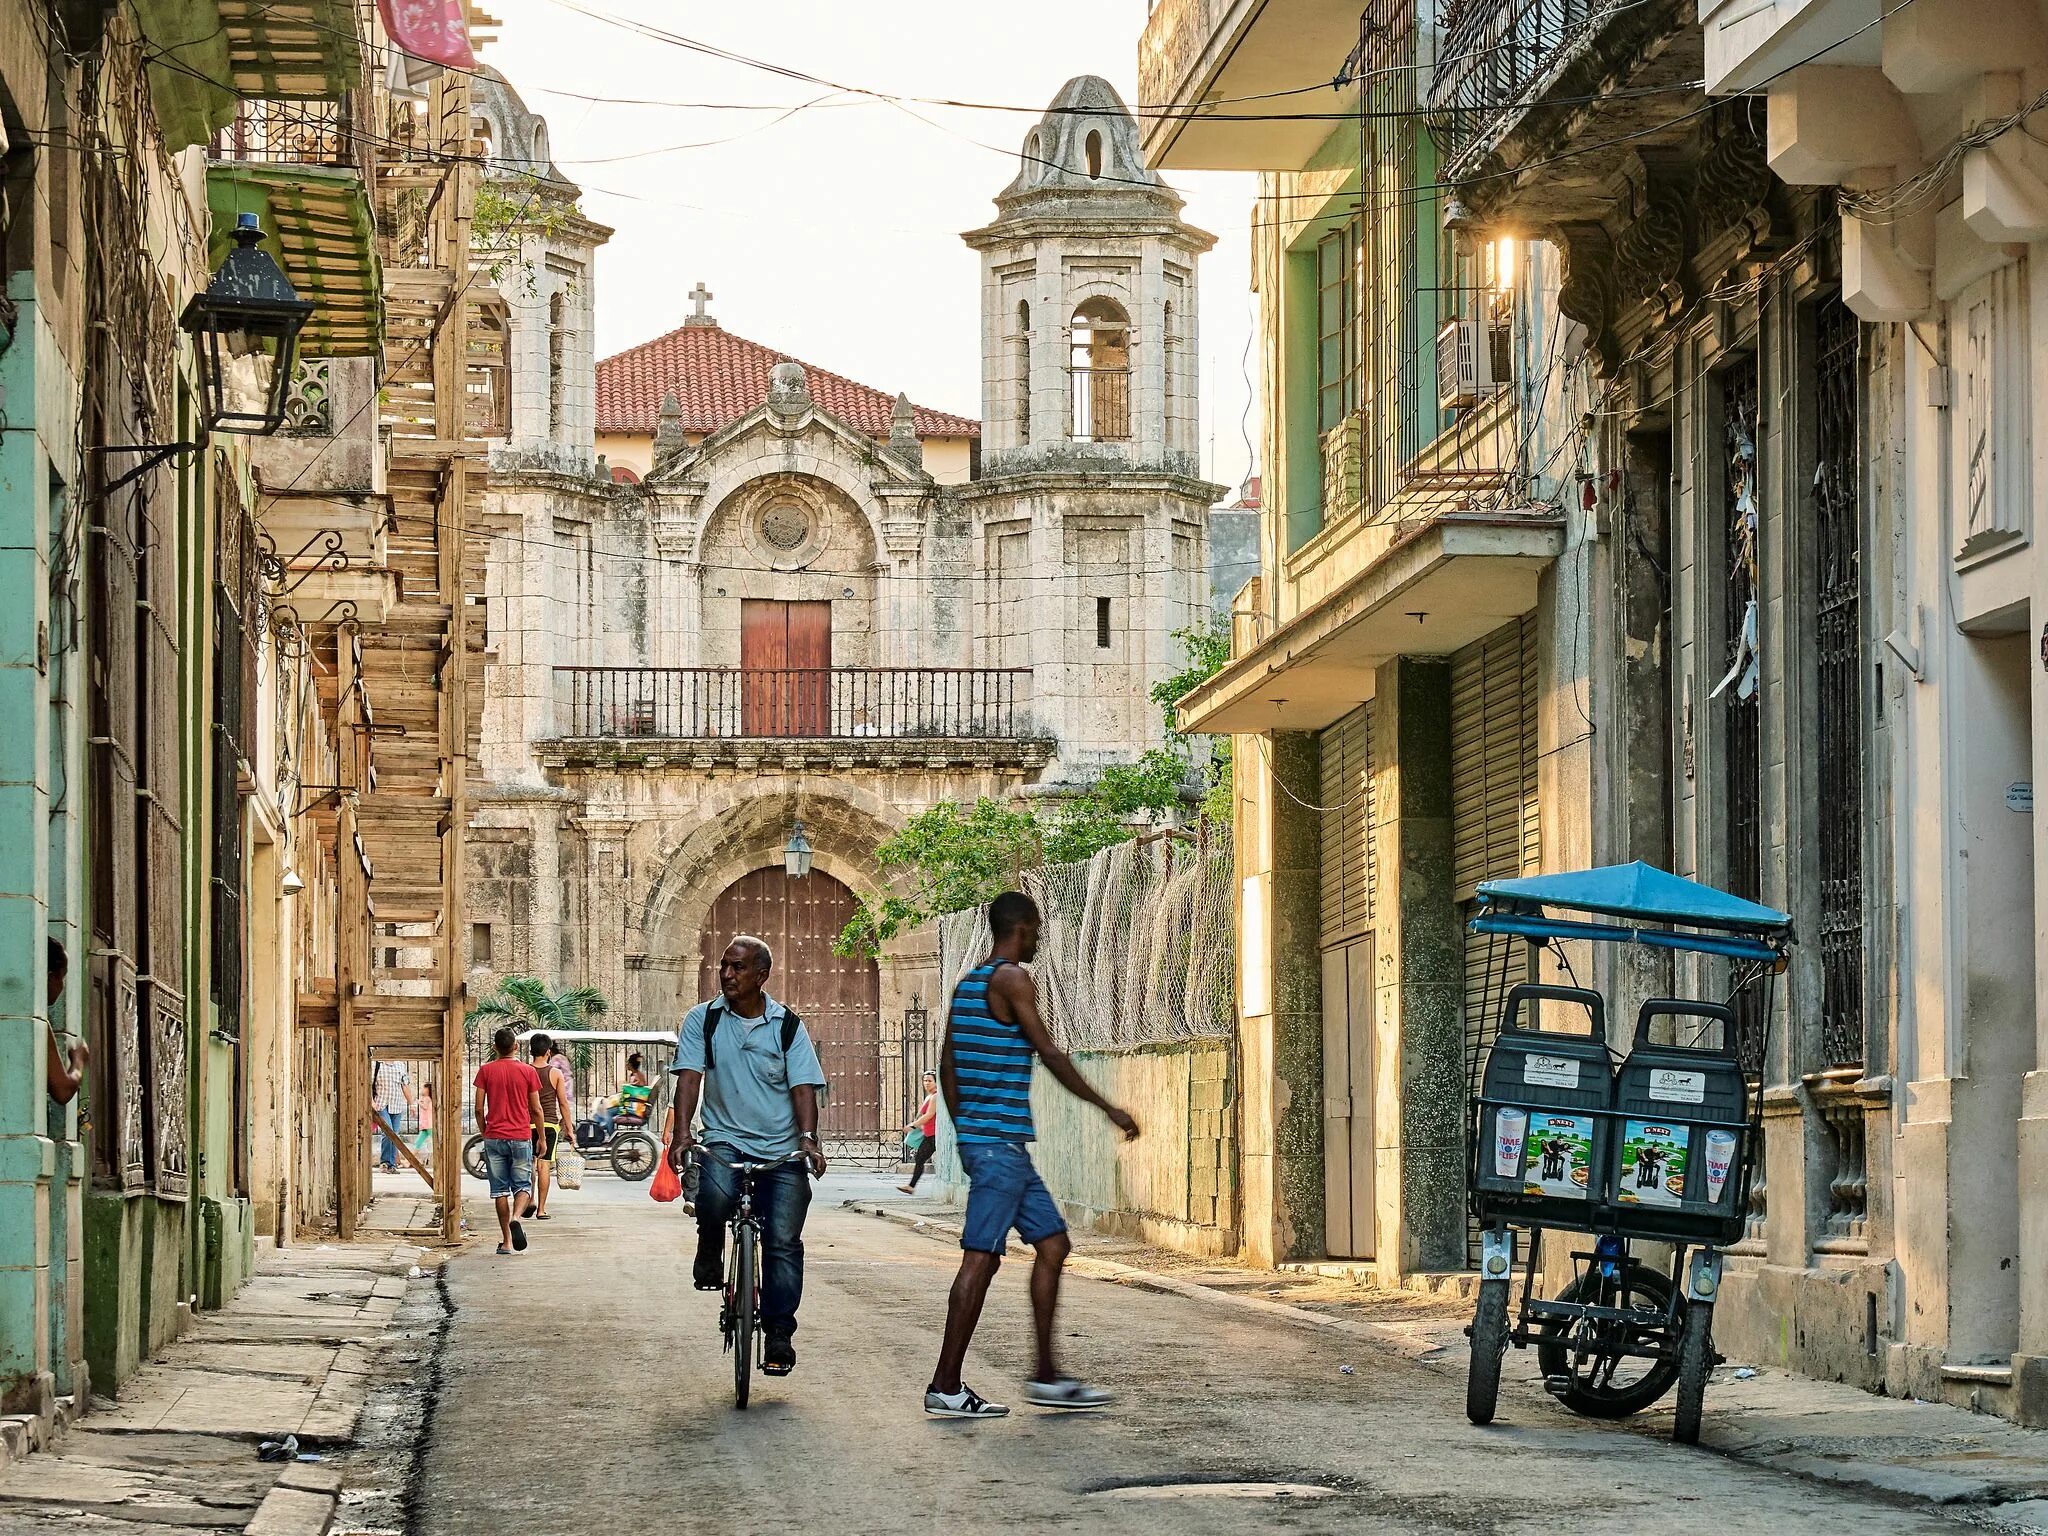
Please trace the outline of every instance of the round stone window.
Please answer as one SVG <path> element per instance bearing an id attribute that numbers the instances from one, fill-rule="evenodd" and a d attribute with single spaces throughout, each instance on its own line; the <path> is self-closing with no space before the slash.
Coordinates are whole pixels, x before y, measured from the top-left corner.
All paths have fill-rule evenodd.
<path id="1" fill-rule="evenodd" d="M 813 529 L 812 515 L 801 506 L 788 503 L 777 503 L 763 513 L 759 525 L 762 538 L 775 549 L 786 552 L 798 550 L 810 539 Z"/>

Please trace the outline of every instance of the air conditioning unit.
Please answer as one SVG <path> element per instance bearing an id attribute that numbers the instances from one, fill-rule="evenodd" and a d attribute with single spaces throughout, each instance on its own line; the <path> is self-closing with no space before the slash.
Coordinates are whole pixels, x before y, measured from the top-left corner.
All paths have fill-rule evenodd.
<path id="1" fill-rule="evenodd" d="M 1453 409 L 1471 406 L 1495 392 L 1506 381 L 1496 379 L 1492 343 L 1486 327 L 1481 321 L 1458 319 L 1447 323 L 1437 335 L 1437 361 L 1440 409 Z"/>

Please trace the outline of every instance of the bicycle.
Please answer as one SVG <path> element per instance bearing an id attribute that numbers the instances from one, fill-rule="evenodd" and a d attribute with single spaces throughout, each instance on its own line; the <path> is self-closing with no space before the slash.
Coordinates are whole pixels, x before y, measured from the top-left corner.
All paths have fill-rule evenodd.
<path id="1" fill-rule="evenodd" d="M 757 1326 L 760 1306 L 759 1279 L 760 1221 L 754 1210 L 754 1179 L 793 1162 L 805 1162 L 808 1155 L 800 1151 L 764 1163 L 729 1162 L 700 1144 L 691 1149 L 696 1156 L 718 1162 L 738 1176 L 737 1200 L 728 1223 L 730 1236 L 725 1287 L 721 1295 L 720 1327 L 724 1349 L 733 1355 L 735 1403 L 740 1410 L 748 1408 L 752 1370 L 763 1343 Z"/>

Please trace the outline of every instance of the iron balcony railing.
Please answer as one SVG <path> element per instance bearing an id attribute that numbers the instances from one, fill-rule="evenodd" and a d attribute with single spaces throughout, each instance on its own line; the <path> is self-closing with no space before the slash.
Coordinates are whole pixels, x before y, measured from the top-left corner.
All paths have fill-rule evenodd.
<path id="1" fill-rule="evenodd" d="M 1069 370 L 1071 379 L 1071 435 L 1075 441 L 1126 441 L 1131 435 L 1130 374 L 1128 368 L 1098 368 L 1076 367 Z"/>
<path id="2" fill-rule="evenodd" d="M 1563 62 L 1608 16 L 1631 7 L 1635 0 L 1469 0 L 1454 8 L 1440 45 L 1429 97 L 1429 117 L 1453 171 L 1474 147 L 1491 141 L 1510 118 L 1525 109 L 1554 77 Z"/>
<path id="3" fill-rule="evenodd" d="M 631 739 L 718 740 L 756 738 L 839 739 L 1013 739 L 1034 735 L 1029 719 L 1029 668 L 793 668 L 789 669 L 557 667 L 558 734 L 569 739 Z"/>
<path id="4" fill-rule="evenodd" d="M 210 154 L 214 160 L 352 168 L 357 165 L 359 132 L 353 95 L 335 99 L 280 100 L 249 98 L 240 101 L 234 119 L 215 133 Z"/>

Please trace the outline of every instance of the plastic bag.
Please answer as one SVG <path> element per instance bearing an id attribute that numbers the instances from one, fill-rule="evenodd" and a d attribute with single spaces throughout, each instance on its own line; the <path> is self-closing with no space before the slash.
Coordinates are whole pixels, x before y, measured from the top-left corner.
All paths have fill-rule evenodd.
<path id="1" fill-rule="evenodd" d="M 558 1147 L 554 1163 L 555 1183 L 562 1188 L 581 1189 L 586 1160 L 580 1153 L 566 1147 Z"/>
<path id="2" fill-rule="evenodd" d="M 650 1191 L 652 1197 L 656 1202 L 668 1203 L 677 1200 L 682 1194 L 682 1181 L 667 1156 L 663 1155 L 653 1178 Z"/>

